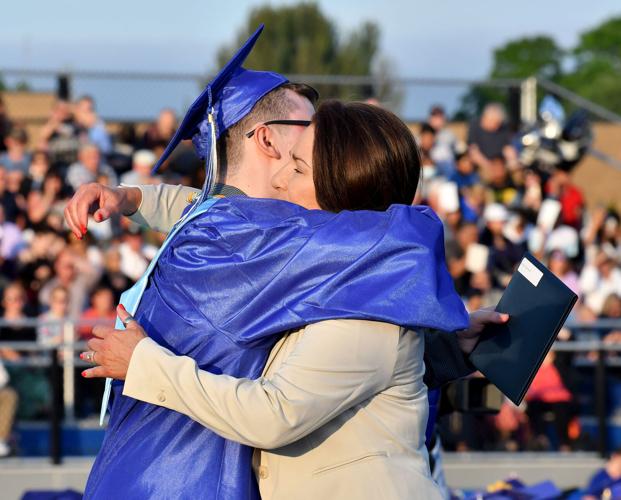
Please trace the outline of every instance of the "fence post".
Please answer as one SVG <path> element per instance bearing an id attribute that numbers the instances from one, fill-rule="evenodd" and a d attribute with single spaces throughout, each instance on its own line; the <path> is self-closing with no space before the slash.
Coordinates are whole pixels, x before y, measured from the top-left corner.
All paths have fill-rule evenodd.
<path id="1" fill-rule="evenodd" d="M 62 460 L 61 424 L 62 403 L 61 392 L 60 365 L 58 359 L 58 349 L 54 348 L 49 351 L 51 356 L 50 369 L 50 375 L 52 390 L 52 399 L 50 423 L 50 457 L 52 464 L 59 465 Z"/>
<path id="2" fill-rule="evenodd" d="M 57 97 L 62 100 L 71 101 L 71 78 L 69 74 L 65 73 L 61 73 L 57 75 Z"/>
<path id="3" fill-rule="evenodd" d="M 595 367 L 595 410 L 597 419 L 598 435 L 598 451 L 601 457 L 605 458 L 607 454 L 607 400 L 606 373 L 606 352 L 602 349 L 598 349 L 597 363 Z"/>
<path id="4" fill-rule="evenodd" d="M 73 422 L 75 417 L 75 354 L 73 344 L 75 339 L 74 330 L 74 324 L 68 321 L 63 323 L 63 399 L 65 419 L 69 422 Z"/>
<path id="5" fill-rule="evenodd" d="M 521 122 L 526 125 L 531 125 L 535 123 L 537 119 L 537 80 L 535 77 L 531 77 L 524 80 L 521 85 L 520 108 Z"/>

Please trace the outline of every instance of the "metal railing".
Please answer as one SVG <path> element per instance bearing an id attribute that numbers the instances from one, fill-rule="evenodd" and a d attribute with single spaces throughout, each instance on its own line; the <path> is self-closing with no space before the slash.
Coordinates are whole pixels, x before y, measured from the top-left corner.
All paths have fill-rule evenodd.
<path id="1" fill-rule="evenodd" d="M 0 352 L 4 349 L 11 349 L 19 352 L 40 353 L 40 356 L 24 356 L 20 359 L 11 361 L 7 360 L 1 361 L 8 366 L 26 366 L 49 367 L 52 392 L 52 403 L 50 417 L 50 455 L 53 463 L 60 463 L 62 457 L 61 440 L 62 414 L 66 423 L 72 423 L 75 419 L 75 368 L 92 366 L 78 358 L 78 353 L 86 349 L 86 341 L 75 341 L 78 328 L 98 324 L 102 321 L 42 321 L 34 319 L 26 319 L 19 322 L 0 320 L 0 328 L 31 327 L 37 328 L 48 327 L 62 328 L 64 340 L 56 345 L 45 345 L 40 342 L 22 341 L 2 342 L 0 336 Z M 621 343 L 613 344 L 597 340 L 577 340 L 573 341 L 556 341 L 552 349 L 558 352 L 588 353 L 593 352 L 597 353 L 595 360 L 591 362 L 594 369 L 595 401 L 595 413 L 598 428 L 597 445 L 599 453 L 603 456 L 607 453 L 607 416 L 608 412 L 607 391 L 608 376 L 607 368 L 612 365 L 605 354 L 611 352 L 621 352 Z M 565 326 L 575 334 L 583 332 L 604 332 L 617 329 L 621 330 L 621 320 L 600 320 L 595 322 L 583 323 L 569 323 Z"/>

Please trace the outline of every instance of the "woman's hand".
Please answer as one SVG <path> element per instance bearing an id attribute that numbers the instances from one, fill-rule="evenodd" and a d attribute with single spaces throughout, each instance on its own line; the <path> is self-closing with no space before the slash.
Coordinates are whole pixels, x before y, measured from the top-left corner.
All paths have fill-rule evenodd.
<path id="1" fill-rule="evenodd" d="M 491 324 L 499 324 L 506 323 L 509 319 L 509 315 L 504 313 L 500 313 L 493 310 L 493 308 L 484 308 L 473 312 L 469 315 L 470 321 L 470 325 L 468 329 L 457 332 L 458 343 L 461 349 L 465 354 L 469 355 L 477 344 L 481 333 L 486 325 Z"/>
<path id="2" fill-rule="evenodd" d="M 122 380 L 126 378 L 129 365 L 132 355 L 137 344 L 146 337 L 145 332 L 126 310 L 123 305 L 118 305 L 117 314 L 126 326 L 126 330 L 117 330 L 111 327 L 97 326 L 93 327 L 93 335 L 97 337 L 88 341 L 89 350 L 80 354 L 80 358 L 99 366 L 82 371 L 82 376 L 86 378 L 108 377 Z"/>

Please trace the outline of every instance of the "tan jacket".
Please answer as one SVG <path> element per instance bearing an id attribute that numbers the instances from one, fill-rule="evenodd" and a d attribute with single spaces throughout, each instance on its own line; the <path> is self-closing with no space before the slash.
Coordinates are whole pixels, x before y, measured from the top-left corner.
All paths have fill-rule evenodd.
<path id="1" fill-rule="evenodd" d="M 141 340 L 133 354 L 124 387 L 124 395 L 183 413 L 222 436 L 258 448 L 253 461 L 263 499 L 433 499 L 442 497 L 430 475 L 424 434 L 427 420 L 427 389 L 423 382 L 423 335 L 388 324 L 358 320 L 330 320 L 311 325 L 284 336 L 272 350 L 262 378 L 256 380 L 240 379 L 199 370 L 192 358 L 175 355 L 150 339 Z"/>

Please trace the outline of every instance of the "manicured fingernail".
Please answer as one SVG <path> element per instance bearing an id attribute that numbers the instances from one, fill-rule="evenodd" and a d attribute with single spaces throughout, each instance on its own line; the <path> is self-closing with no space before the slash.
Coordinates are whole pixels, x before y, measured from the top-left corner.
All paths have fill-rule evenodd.
<path id="1" fill-rule="evenodd" d="M 82 372 L 81 373 L 82 377 L 86 378 L 87 376 L 87 372 L 86 370 Z"/>
<path id="2" fill-rule="evenodd" d="M 84 354 L 82 353 L 80 353 L 79 357 L 80 359 L 84 359 Z M 83 371 L 82 373 L 84 373 Z"/>
<path id="3" fill-rule="evenodd" d="M 509 319 L 509 315 L 507 314 L 501 314 L 501 317 L 503 321 L 507 321 Z"/>

